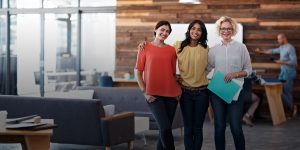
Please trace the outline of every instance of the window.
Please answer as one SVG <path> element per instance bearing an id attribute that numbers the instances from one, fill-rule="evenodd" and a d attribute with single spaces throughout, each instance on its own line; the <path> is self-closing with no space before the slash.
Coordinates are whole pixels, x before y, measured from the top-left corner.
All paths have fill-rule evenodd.
<path id="1" fill-rule="evenodd" d="M 51 85 L 47 75 L 49 73 L 58 73 L 75 74 L 71 78 L 67 77 L 57 77 L 54 83 L 71 81 L 76 84 L 76 71 L 90 71 L 94 70 L 113 73 L 115 65 L 115 19 L 116 21 L 115 8 L 110 6 L 116 6 L 116 0 L 44 0 L 42 9 L 42 0 L 9 0 L 9 7 L 15 10 L 8 9 L 8 16 L 4 10 L 0 16 L 0 53 L 2 57 L 0 57 L 0 73 L 2 77 L 0 80 L 0 93 L 5 94 L 13 94 L 35 96 L 56 90 L 55 86 Z M 10 67 L 13 74 L 8 77 L 4 76 L 6 73 L 4 68 L 9 67 L 5 63 L 7 47 L 11 55 L 11 62 Z M 35 81 L 34 75 L 40 75 L 36 72 L 41 72 L 40 80 L 44 81 L 37 85 Z M 0 0 L 3 9 L 8 7 L 7 0 L 3 1 Z M 81 67 L 75 66 L 81 60 Z M 9 25 L 9 34 L 7 34 L 7 25 Z M 9 81 L 11 76 L 16 80 Z M 78 2 L 84 6 L 78 7 Z M 11 85 L 8 89 L 4 85 Z M 8 37 L 10 45 L 7 45 Z M 43 9 L 45 8 L 53 8 L 51 9 Z M 96 9 L 89 7 L 96 7 Z"/>
<path id="2" fill-rule="evenodd" d="M 116 6 L 116 0 L 81 0 L 80 6 L 83 7 L 92 7 L 107 6 Z"/>
<path id="3" fill-rule="evenodd" d="M 55 8 L 70 7 L 77 7 L 78 5 L 78 0 L 44 0 L 44 8 Z"/>
<path id="4" fill-rule="evenodd" d="M 102 13 L 104 14 L 97 13 L 92 14 L 83 14 L 82 19 L 82 69 L 87 70 L 91 70 L 95 69 L 100 72 L 108 72 L 111 76 L 114 72 L 115 60 L 115 22 L 115 13 Z"/>

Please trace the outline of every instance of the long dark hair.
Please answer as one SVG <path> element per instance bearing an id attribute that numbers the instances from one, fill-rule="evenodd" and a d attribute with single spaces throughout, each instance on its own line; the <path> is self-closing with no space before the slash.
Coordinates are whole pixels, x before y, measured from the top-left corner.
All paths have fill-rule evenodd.
<path id="1" fill-rule="evenodd" d="M 191 28 L 196 24 L 199 24 L 201 28 L 201 32 L 202 32 L 201 36 L 198 41 L 198 43 L 204 47 L 205 48 L 207 48 L 207 30 L 204 23 L 200 20 L 194 20 L 189 24 L 187 32 L 185 34 L 186 37 L 185 40 L 183 40 L 180 46 L 178 53 L 181 53 L 183 50 L 185 46 L 189 45 L 191 41 L 190 32 Z"/>
<path id="2" fill-rule="evenodd" d="M 156 25 L 155 28 L 156 31 L 159 27 L 160 27 L 164 25 L 167 25 L 169 27 L 170 31 L 171 34 L 172 30 L 171 26 L 169 22 L 164 20 L 159 21 Z M 156 36 L 156 32 L 154 30 L 154 36 Z"/>

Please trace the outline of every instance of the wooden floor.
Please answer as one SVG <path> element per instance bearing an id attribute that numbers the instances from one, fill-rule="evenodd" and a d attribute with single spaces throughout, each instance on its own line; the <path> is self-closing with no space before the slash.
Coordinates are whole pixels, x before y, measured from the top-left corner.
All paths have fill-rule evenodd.
<path id="1" fill-rule="evenodd" d="M 249 150 L 294 150 L 299 149 L 300 145 L 300 116 L 296 117 L 295 119 L 289 120 L 285 123 L 278 126 L 273 126 L 270 118 L 259 119 L 255 121 L 255 127 L 249 127 L 245 125 L 243 127 L 246 140 L 246 149 Z M 156 141 L 158 137 L 158 131 L 146 131 L 147 144 L 148 145 L 144 146 L 141 134 L 137 135 L 136 138 L 134 148 L 136 150 L 155 150 Z M 202 150 L 215 150 L 214 146 L 213 133 L 214 130 L 207 119 L 204 125 L 204 139 L 203 146 Z M 51 150 L 102 150 L 103 148 L 88 146 L 90 147 L 75 145 L 69 145 L 51 144 Z M 176 147 L 176 150 L 184 150 L 183 138 L 180 134 L 180 130 L 173 130 L 174 134 Z M 227 139 L 226 144 L 226 150 L 234 150 L 234 145 L 232 137 L 229 129 L 231 128 L 227 127 L 226 134 Z M 0 150 L 21 150 L 20 146 L 17 144 L 12 145 L 0 144 Z M 121 144 L 116 146 L 112 147 L 112 150 L 126 150 L 127 144 Z"/>

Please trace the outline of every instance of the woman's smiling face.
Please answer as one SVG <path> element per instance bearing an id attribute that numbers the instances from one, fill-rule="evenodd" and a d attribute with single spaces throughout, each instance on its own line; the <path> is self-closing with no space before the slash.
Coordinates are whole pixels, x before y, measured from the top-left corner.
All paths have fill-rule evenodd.
<path id="1" fill-rule="evenodd" d="M 161 26 L 157 29 L 155 30 L 156 34 L 156 37 L 154 37 L 161 41 L 163 41 L 168 38 L 168 37 L 170 34 L 170 29 L 168 25 L 163 25 Z"/>
<path id="2" fill-rule="evenodd" d="M 199 40 L 202 34 L 202 32 L 200 24 L 197 23 L 196 22 L 190 30 L 190 37 L 191 39 L 196 41 Z"/>
<path id="3" fill-rule="evenodd" d="M 233 35 L 233 28 L 231 23 L 229 22 L 223 22 L 220 27 L 220 34 L 222 39 L 225 40 L 230 40 Z"/>

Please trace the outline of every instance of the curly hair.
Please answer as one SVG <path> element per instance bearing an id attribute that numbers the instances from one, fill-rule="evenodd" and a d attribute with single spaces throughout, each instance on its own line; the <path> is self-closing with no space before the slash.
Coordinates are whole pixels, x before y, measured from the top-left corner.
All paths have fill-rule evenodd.
<path id="1" fill-rule="evenodd" d="M 236 35 L 238 29 L 237 22 L 232 18 L 227 16 L 223 16 L 221 17 L 217 20 L 215 24 L 216 24 L 216 28 L 219 36 L 220 34 L 220 28 L 222 23 L 224 22 L 228 22 L 232 25 L 233 31 L 233 35 Z"/>

